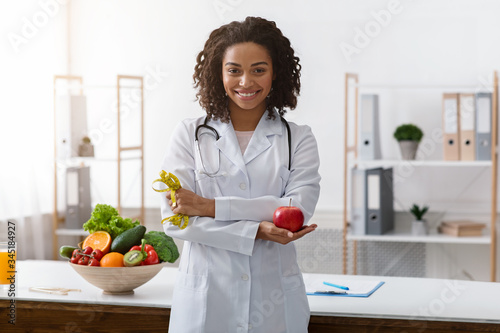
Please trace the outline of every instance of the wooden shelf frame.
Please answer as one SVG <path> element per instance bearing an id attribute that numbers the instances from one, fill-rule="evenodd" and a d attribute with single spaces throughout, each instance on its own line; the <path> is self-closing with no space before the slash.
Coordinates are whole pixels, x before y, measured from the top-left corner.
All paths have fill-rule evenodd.
<path id="1" fill-rule="evenodd" d="M 118 156 L 117 164 L 118 190 L 117 209 L 121 215 L 121 206 L 121 162 L 125 160 L 122 156 L 122 152 L 131 151 L 137 151 L 140 153 L 141 173 L 141 200 L 140 211 L 138 219 L 144 224 L 145 213 L 144 200 L 145 195 L 144 166 L 144 82 L 143 77 L 139 76 L 121 75 L 117 75 L 117 130 L 118 142 L 117 146 Z M 121 140 L 121 94 L 123 87 L 122 80 L 134 80 L 140 82 L 140 144 L 137 146 L 131 146 L 127 147 L 122 145 Z"/>
<path id="2" fill-rule="evenodd" d="M 140 160 L 141 186 L 139 213 L 136 217 L 143 225 L 145 222 L 145 206 L 144 155 L 144 80 L 142 76 L 121 75 L 117 75 L 116 85 L 111 87 L 116 88 L 117 98 L 117 135 L 118 141 L 117 154 L 117 158 L 105 159 L 99 159 L 84 157 L 75 157 L 71 159 L 115 162 L 117 167 L 117 210 L 121 215 L 122 211 L 121 193 L 122 191 L 121 184 L 121 162 L 129 160 Z M 77 85 L 68 85 L 64 88 L 68 90 L 78 90 L 81 96 L 86 86 L 83 85 L 83 79 L 81 76 L 67 75 L 55 75 L 53 83 L 54 115 L 54 188 L 53 221 L 53 259 L 58 259 L 58 243 L 60 235 L 71 235 L 78 236 L 82 230 L 74 230 L 60 229 L 60 224 L 64 221 L 64 217 L 60 217 L 58 213 L 58 184 L 57 165 L 58 161 L 57 154 L 57 89 L 58 91 L 57 82 L 64 80 L 70 83 L 77 81 Z M 123 146 L 121 142 L 121 116 L 121 94 L 122 90 L 131 88 L 140 89 L 140 144 L 132 147 Z M 127 157 L 122 157 L 121 152 L 135 151 L 139 152 L 139 156 L 133 158 Z M 126 85 L 122 84 L 122 80 L 134 80 L 140 84 L 136 86 Z M 111 86 L 96 86 L 97 89 L 110 88 Z"/>
<path id="3" fill-rule="evenodd" d="M 343 274 L 347 274 L 348 241 L 353 241 L 353 274 L 357 274 L 357 241 L 385 241 L 383 236 L 373 237 L 348 237 L 349 217 L 348 196 L 350 192 L 349 190 L 348 173 L 351 167 L 356 167 L 358 162 L 358 111 L 359 89 L 364 86 L 359 84 L 359 78 L 358 74 L 352 73 L 345 73 L 345 106 L 344 115 L 345 119 L 344 128 L 344 189 L 343 222 Z M 490 247 L 490 280 L 496 283 L 496 265 L 497 239 L 496 230 L 497 214 L 498 160 L 498 94 L 499 88 L 498 75 L 497 71 L 493 71 L 492 93 L 491 146 L 491 163 L 465 163 L 464 166 L 491 166 L 491 197 L 490 220 L 490 237 L 489 241 L 482 242 Z M 349 124 L 350 101 L 351 102 L 354 97 L 354 124 Z M 447 166 L 447 164 L 434 161 L 421 163 L 424 166 Z M 350 127 L 354 127 L 354 141 L 353 145 L 349 145 L 349 131 Z M 349 164 L 349 158 L 350 154 L 354 154 L 354 162 Z M 476 242 L 461 241 L 460 244 L 475 244 Z M 390 85 L 389 88 L 399 89 L 397 85 Z M 355 96 L 350 98 L 350 92 L 352 88 Z M 450 162 L 449 166 L 454 166 L 459 164 Z M 418 90 L 426 87 L 424 86 L 417 86 Z M 388 161 L 380 160 L 379 163 L 383 164 Z M 415 89 L 415 86 L 409 86 L 408 89 Z M 419 241 L 425 241 L 421 237 Z M 430 88 L 437 88 L 431 85 Z M 390 164 L 395 161 L 389 161 Z"/>

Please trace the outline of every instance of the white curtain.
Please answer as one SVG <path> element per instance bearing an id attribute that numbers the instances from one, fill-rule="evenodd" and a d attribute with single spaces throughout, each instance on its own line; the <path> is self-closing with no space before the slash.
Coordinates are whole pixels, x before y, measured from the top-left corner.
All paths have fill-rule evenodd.
<path id="1" fill-rule="evenodd" d="M 0 217 L 1 225 L 0 236 L 5 237 L 7 233 L 6 221 L 10 219 L 17 222 L 16 235 L 18 242 L 18 259 L 44 259 L 52 250 L 51 214 L 53 202 L 53 76 L 57 74 L 66 74 L 66 49 L 65 26 L 66 12 L 61 4 L 55 1 L 53 7 L 45 7 L 40 1 L 27 0 L 20 2 L 0 2 L 0 35 L 4 37 L 0 43 Z"/>

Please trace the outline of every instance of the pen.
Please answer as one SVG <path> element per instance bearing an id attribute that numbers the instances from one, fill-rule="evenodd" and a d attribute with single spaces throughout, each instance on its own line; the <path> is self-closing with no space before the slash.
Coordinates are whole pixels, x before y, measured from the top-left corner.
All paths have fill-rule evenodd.
<path id="1" fill-rule="evenodd" d="M 327 282 L 323 282 L 323 284 L 344 290 L 349 290 L 349 288 L 345 286 L 338 285 L 331 283 Z"/>
<path id="2" fill-rule="evenodd" d="M 343 291 L 344 292 L 334 291 L 328 291 L 324 290 L 326 291 L 317 291 L 313 293 L 316 294 L 347 294 L 347 292 Z"/>

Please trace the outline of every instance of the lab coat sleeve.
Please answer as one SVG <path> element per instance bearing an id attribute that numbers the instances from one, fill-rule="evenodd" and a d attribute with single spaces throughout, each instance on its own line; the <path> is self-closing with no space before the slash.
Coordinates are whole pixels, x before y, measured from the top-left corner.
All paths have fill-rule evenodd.
<path id="1" fill-rule="evenodd" d="M 304 224 L 307 224 L 314 212 L 319 196 L 320 191 L 319 156 L 316 140 L 309 126 L 298 126 L 291 123 L 292 133 L 292 146 L 293 144 L 292 162 L 289 179 L 288 179 L 283 197 L 265 196 L 249 199 L 238 197 L 216 197 L 216 210 L 215 219 L 219 221 L 236 221 L 244 218 L 257 221 L 272 221 L 274 210 L 280 206 L 288 206 L 291 197 L 293 205 L 298 207 L 302 210 L 305 219 Z"/>
<path id="2" fill-rule="evenodd" d="M 259 224 L 247 219 L 233 223 L 218 222 L 209 217 L 190 217 L 188 226 L 182 230 L 168 222 L 163 225 L 165 233 L 170 236 L 176 238 L 191 241 L 248 255 L 252 254 L 255 238 Z M 194 131 L 197 124 L 193 121 L 184 121 L 179 124 L 173 132 L 162 165 L 162 169 L 175 175 L 179 180 L 183 188 L 196 192 L 195 185 L 195 160 L 193 148 L 194 146 Z M 159 194 L 161 195 L 161 206 L 162 220 L 173 215 L 164 192 Z"/>

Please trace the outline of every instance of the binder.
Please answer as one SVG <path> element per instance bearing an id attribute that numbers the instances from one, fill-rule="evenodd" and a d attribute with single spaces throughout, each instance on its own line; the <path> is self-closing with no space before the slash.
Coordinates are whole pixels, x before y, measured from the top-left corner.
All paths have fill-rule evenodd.
<path id="1" fill-rule="evenodd" d="M 460 140 L 460 156 L 461 160 L 466 161 L 472 161 L 476 159 L 476 148 L 475 139 L 476 135 L 475 130 L 475 98 L 474 94 L 470 93 L 461 93 L 459 97 L 459 108 L 460 122 L 459 120 L 460 128 L 459 134 Z"/>
<path id="2" fill-rule="evenodd" d="M 485 92 L 478 92 L 475 99 L 476 101 L 476 160 L 491 160 L 491 128 L 492 106 L 492 94 Z"/>
<path id="3" fill-rule="evenodd" d="M 72 157 L 77 157 L 79 146 L 82 142 L 82 138 L 87 135 L 87 103 L 86 96 L 80 95 L 66 95 L 64 96 L 59 96 L 56 101 L 58 113 L 57 118 L 57 144 L 58 158 L 64 159 Z"/>
<path id="4" fill-rule="evenodd" d="M 69 229 L 81 229 L 83 224 L 91 217 L 92 209 L 91 204 L 90 181 L 90 168 L 87 166 L 83 166 L 79 167 L 68 167 L 66 170 L 66 206 L 65 227 Z"/>
<path id="5" fill-rule="evenodd" d="M 378 95 L 372 94 L 362 94 L 360 98 L 360 131 L 359 158 L 362 160 L 372 160 L 381 159 L 380 137 L 379 122 L 379 102 Z"/>
<path id="6" fill-rule="evenodd" d="M 366 208 L 365 200 L 366 186 L 366 170 L 362 169 L 353 168 L 351 172 L 351 180 L 352 184 L 351 189 L 351 208 L 350 229 L 350 233 L 354 235 L 366 235 L 366 223 L 365 225 L 366 217 Z"/>
<path id="7" fill-rule="evenodd" d="M 381 168 L 377 168 L 375 169 L 367 170 L 367 209 L 366 234 L 371 235 L 381 235 L 393 229 L 394 225 L 393 194 L 393 172 L 392 168 L 385 169 Z"/>
<path id="8" fill-rule="evenodd" d="M 384 168 L 365 169 L 360 169 L 352 168 L 352 179 L 353 185 L 352 189 L 351 214 L 351 233 L 354 235 L 380 235 L 386 233 L 394 228 L 393 191 L 393 168 L 383 169 Z"/>
<path id="9" fill-rule="evenodd" d="M 453 161 L 460 160 L 460 141 L 459 130 L 460 126 L 459 107 L 459 94 L 455 93 L 443 93 L 443 159 Z"/>

